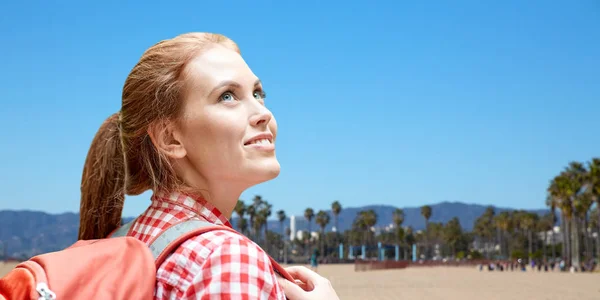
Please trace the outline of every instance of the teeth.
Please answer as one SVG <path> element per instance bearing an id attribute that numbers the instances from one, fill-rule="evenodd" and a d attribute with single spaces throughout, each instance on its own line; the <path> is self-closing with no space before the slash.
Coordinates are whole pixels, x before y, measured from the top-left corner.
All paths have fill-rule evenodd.
<path id="1" fill-rule="evenodd" d="M 267 139 L 258 139 L 260 140 L 256 140 L 251 143 L 252 144 L 270 144 L 270 141 Z"/>

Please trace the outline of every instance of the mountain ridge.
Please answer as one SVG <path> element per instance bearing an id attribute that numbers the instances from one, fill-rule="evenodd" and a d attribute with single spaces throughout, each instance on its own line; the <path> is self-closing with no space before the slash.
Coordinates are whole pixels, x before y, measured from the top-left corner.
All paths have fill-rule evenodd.
<path id="1" fill-rule="evenodd" d="M 79 213 L 67 212 L 55 214 L 31 210 L 0 210 L 0 242 L 7 247 L 7 255 L 14 257 L 28 257 L 38 254 L 63 249 L 76 241 L 79 223 Z M 462 227 L 467 230 L 471 230 L 474 222 L 489 206 L 493 206 L 496 212 L 516 210 L 512 208 L 498 207 L 492 205 L 470 204 L 457 201 L 443 201 L 435 204 L 428 204 L 432 209 L 432 215 L 429 222 L 447 222 L 455 216 L 459 218 Z M 379 217 L 376 227 L 384 227 L 393 223 L 392 213 L 398 207 L 391 205 L 373 204 L 363 206 L 343 207 L 338 219 L 339 226 L 338 231 L 344 231 L 351 228 L 354 219 L 359 211 L 373 209 Z M 411 226 L 417 230 L 424 228 L 425 222 L 420 213 L 420 207 L 402 207 L 405 215 L 403 226 Z M 283 229 L 276 217 L 277 210 L 273 210 L 267 225 L 269 230 L 279 232 L 289 225 L 289 215 L 285 220 Z M 296 230 L 305 230 L 309 227 L 303 215 L 296 215 Z M 330 209 L 325 211 L 331 215 L 330 223 L 326 226 L 326 230 L 332 230 L 334 219 Z M 540 214 L 548 213 L 549 209 L 528 209 L 526 210 Z M 312 231 L 321 230 L 313 218 L 310 225 Z M 237 218 L 235 214 L 231 219 L 232 225 L 237 228 Z M 133 217 L 124 217 L 124 221 L 130 221 Z M 315 215 L 319 211 L 315 209 Z"/>

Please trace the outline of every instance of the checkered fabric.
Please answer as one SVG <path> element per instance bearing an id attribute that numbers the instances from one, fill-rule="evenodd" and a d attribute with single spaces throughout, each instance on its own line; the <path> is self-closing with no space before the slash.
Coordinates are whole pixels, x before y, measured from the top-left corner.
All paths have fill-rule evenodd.
<path id="1" fill-rule="evenodd" d="M 268 256 L 259 246 L 243 235 L 225 231 L 215 230 L 192 238 L 183 243 L 157 270 L 157 280 L 154 299 L 287 299 L 278 283 Z M 170 225 L 179 221 L 192 218 L 201 219 L 219 225 L 231 226 L 228 220 L 212 205 L 203 199 L 182 193 L 159 194 L 153 194 L 151 205 L 136 221 L 128 235 L 135 237 L 144 242 L 149 243 Z"/>

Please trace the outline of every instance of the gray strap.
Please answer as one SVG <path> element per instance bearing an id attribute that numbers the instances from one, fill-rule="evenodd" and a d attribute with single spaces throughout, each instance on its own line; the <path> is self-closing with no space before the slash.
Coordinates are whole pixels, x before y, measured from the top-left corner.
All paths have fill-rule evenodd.
<path id="1" fill-rule="evenodd" d="M 126 236 L 129 231 L 129 230 L 137 219 L 135 219 L 130 222 L 125 224 L 116 230 L 111 236 L 112 237 L 122 237 Z"/>
<path id="2" fill-rule="evenodd" d="M 195 220 L 188 220 L 170 227 L 158 236 L 155 240 L 150 246 L 150 249 L 153 255 L 154 259 L 157 259 L 160 254 L 164 251 L 169 244 L 181 236 L 194 230 L 205 227 L 209 226 L 213 226 L 215 225 L 207 221 Z"/>

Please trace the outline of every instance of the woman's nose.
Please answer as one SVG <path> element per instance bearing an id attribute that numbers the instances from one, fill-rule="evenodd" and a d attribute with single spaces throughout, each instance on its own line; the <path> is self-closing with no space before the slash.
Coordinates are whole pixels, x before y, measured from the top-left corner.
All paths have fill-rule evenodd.
<path id="1" fill-rule="evenodd" d="M 264 126 L 268 124 L 272 118 L 273 116 L 270 110 L 267 109 L 264 105 L 260 105 L 260 107 L 250 118 L 250 122 L 252 126 Z"/>

